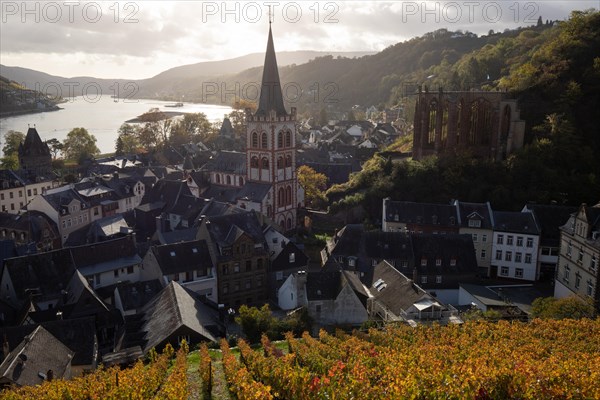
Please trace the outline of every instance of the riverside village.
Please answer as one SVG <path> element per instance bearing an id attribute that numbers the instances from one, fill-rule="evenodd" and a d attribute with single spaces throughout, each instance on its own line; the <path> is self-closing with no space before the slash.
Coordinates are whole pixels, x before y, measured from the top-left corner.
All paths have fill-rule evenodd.
<path id="1" fill-rule="evenodd" d="M 508 76 L 505 88 L 491 86 L 489 73 L 485 84 L 465 85 L 458 70 L 445 86 L 426 79 L 404 90 L 397 103 L 370 102 L 368 93 L 357 93 L 349 107 L 292 105 L 282 91 L 284 71 L 276 61 L 277 24 L 269 25 L 257 101 L 238 100 L 230 113 L 212 126 L 202 115 L 177 113 L 180 98 L 173 98 L 173 114 L 154 109 L 121 126 L 114 154 L 99 154 L 90 131 L 76 127 L 64 142 L 49 140 L 42 123 L 25 125 L 12 143 L 3 137 L 4 155 L 0 178 L 0 388 L 10 390 L 56 381 L 74 381 L 119 367 L 114 387 L 127 384 L 126 371 L 177 349 L 224 351 L 203 389 L 213 398 L 244 398 L 242 379 L 264 398 L 328 398 L 329 382 L 361 365 L 370 372 L 370 360 L 353 364 L 354 350 L 340 350 L 345 343 L 369 343 L 355 352 L 384 357 L 382 332 L 396 329 L 394 341 L 411 334 L 410 344 L 432 331 L 430 340 L 453 344 L 439 332 L 471 332 L 472 341 L 484 340 L 470 329 L 492 329 L 497 339 L 515 326 L 534 330 L 554 319 L 589 321 L 569 329 L 595 332 L 595 339 L 583 334 L 590 358 L 577 355 L 592 381 L 598 377 L 600 325 L 592 321 L 600 310 L 600 198 L 598 140 L 587 129 L 598 124 L 577 110 L 581 101 L 598 106 L 598 57 L 593 71 L 583 48 L 579 69 L 554 71 L 570 78 L 530 75 L 531 92 Z M 488 47 L 543 35 L 567 37 L 570 29 L 594 30 L 598 42 L 599 12 L 587 12 L 558 23 L 546 22 L 508 34 L 490 33 Z M 480 361 L 468 393 L 448 394 L 448 398 L 527 398 L 509 377 L 505 393 L 501 378 L 488 378 L 487 362 Z M 341 398 L 391 398 L 376 391 L 392 373 L 376 378 L 368 371 L 365 386 Z M 307 373 L 304 386 L 272 382 L 264 373 L 283 374 L 285 364 Z M 472 34 L 440 30 L 419 38 L 420 43 L 474 41 Z M 537 371 L 551 398 L 562 398 L 547 371 L 568 368 L 556 360 Z M 357 58 L 378 67 L 378 55 L 407 50 L 415 41 L 393 46 L 376 55 Z M 307 63 L 315 68 L 349 61 L 326 57 Z M 242 357 L 232 361 L 223 349 L 239 345 Z M 227 395 L 215 394 L 219 373 L 224 375 Z M 600 396 L 597 379 L 580 398 Z M 406 393 L 426 393 L 422 398 L 439 398 L 418 385 Z M 525 367 L 531 358 L 513 363 L 506 375 Z M 463 66 L 475 75 L 478 54 Z M 323 367 L 305 355 L 320 350 Z M 545 335 L 523 331 L 524 340 L 537 340 Z M 262 342 L 261 352 L 252 352 L 247 344 Z M 535 68 L 548 74 L 549 59 Z M 558 40 L 553 52 L 569 52 Z M 389 366 L 401 362 L 389 357 Z"/>

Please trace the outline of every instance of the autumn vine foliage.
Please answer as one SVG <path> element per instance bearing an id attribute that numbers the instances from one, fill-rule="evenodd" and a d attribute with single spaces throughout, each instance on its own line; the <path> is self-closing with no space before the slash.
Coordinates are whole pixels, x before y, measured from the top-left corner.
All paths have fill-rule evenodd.
<path id="1" fill-rule="evenodd" d="M 171 354 L 164 352 L 159 356 L 155 357 L 147 366 L 140 360 L 132 368 L 122 369 L 115 367 L 105 369 L 101 368 L 94 373 L 86 375 L 70 380 L 55 380 L 36 386 L 29 386 L 0 392 L 0 399 L 39 400 L 54 400 L 61 399 L 84 400 L 121 399 L 143 400 L 153 398 L 163 383 L 167 379 L 168 369 Z"/>
<path id="2" fill-rule="evenodd" d="M 188 398 L 187 371 L 188 368 L 187 357 L 189 349 L 184 339 L 179 350 L 177 351 L 174 365 L 170 373 L 162 385 L 159 391 L 155 397 L 156 400 L 184 400 Z"/>
<path id="3" fill-rule="evenodd" d="M 245 367 L 239 363 L 231 351 L 226 341 L 222 339 L 221 346 L 223 367 L 226 379 L 232 394 L 239 400 L 269 400 L 274 398 L 269 387 L 255 380 Z"/>
<path id="4" fill-rule="evenodd" d="M 208 348 L 204 342 L 199 349 L 199 354 L 200 358 L 199 362 L 198 371 L 202 385 L 202 393 L 207 400 L 210 396 L 212 389 L 212 361 L 209 353 Z"/>

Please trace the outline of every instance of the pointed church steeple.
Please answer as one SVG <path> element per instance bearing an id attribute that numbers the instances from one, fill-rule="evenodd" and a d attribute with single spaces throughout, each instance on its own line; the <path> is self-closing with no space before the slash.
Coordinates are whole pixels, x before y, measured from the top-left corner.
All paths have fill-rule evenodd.
<path id="1" fill-rule="evenodd" d="M 261 90 L 258 107 L 255 116 L 268 116 L 271 110 L 275 110 L 277 116 L 287 116 L 288 114 L 285 108 L 283 98 L 273 41 L 271 27 L 269 23 L 269 30 L 267 47 L 264 64 Z"/>

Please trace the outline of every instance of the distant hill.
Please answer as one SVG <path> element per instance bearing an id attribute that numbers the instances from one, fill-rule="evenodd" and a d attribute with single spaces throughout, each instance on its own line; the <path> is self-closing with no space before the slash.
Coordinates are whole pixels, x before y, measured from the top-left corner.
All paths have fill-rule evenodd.
<path id="1" fill-rule="evenodd" d="M 2 117 L 15 115 L 34 112 L 52 111 L 58 109 L 57 104 L 60 99 L 50 98 L 37 91 L 28 89 L 20 84 L 0 75 L 0 116 Z"/>
<path id="2" fill-rule="evenodd" d="M 138 85 L 137 97 L 173 99 L 180 99 L 186 88 L 197 83 L 212 81 L 214 77 L 239 73 L 248 68 L 261 66 L 264 60 L 264 53 L 253 53 L 247 55 L 227 60 L 204 62 L 176 67 L 165 71 L 151 78 L 139 80 L 129 79 L 105 79 L 85 76 L 71 77 L 70 78 L 52 75 L 39 71 L 25 68 L 0 65 L 0 74 L 31 89 L 43 89 L 47 84 L 48 90 L 53 90 L 53 84 L 57 84 L 61 87 L 63 98 L 68 96 L 69 86 L 64 82 L 75 82 L 80 84 L 73 89 L 79 96 L 84 85 L 92 83 L 100 85 L 102 92 L 111 95 L 115 95 L 115 81 L 121 89 L 120 97 L 132 92 L 123 90 L 125 83 L 134 82 Z M 299 64 L 305 63 L 314 58 L 329 55 L 336 57 L 346 57 L 351 58 L 365 56 L 374 52 L 356 52 L 284 51 L 277 53 L 278 62 L 280 66 Z M 199 100 L 200 96 L 185 96 L 191 100 Z"/>

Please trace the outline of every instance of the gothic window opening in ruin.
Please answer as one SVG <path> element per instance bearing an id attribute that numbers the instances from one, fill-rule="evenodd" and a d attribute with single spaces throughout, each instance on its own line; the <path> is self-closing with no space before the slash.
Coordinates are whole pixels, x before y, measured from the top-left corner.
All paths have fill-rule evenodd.
<path id="1" fill-rule="evenodd" d="M 253 132 L 252 135 L 252 147 L 254 148 L 258 148 L 258 134 L 255 132 Z"/>
<path id="2" fill-rule="evenodd" d="M 429 112 L 428 131 L 428 135 L 427 144 L 431 146 L 435 145 L 435 136 L 437 117 L 437 108 L 438 108 L 436 100 L 432 100 L 429 105 Z"/>
<path id="3" fill-rule="evenodd" d="M 471 105 L 468 136 L 468 143 L 473 144 L 477 143 L 479 116 L 479 109 L 480 109 L 478 101 L 474 101 Z"/>
<path id="4" fill-rule="evenodd" d="M 464 101 L 461 99 L 457 105 L 457 116 L 458 116 L 456 124 L 456 144 L 459 144 L 460 142 L 462 126 L 463 126 L 464 112 Z"/>
<path id="5" fill-rule="evenodd" d="M 484 100 L 481 104 L 482 124 L 483 122 L 481 141 L 481 143 L 486 145 L 490 144 L 493 135 L 492 118 L 492 109 L 491 105 L 488 101 Z"/>
<path id="6" fill-rule="evenodd" d="M 278 148 L 282 148 L 283 146 L 283 133 L 281 132 L 279 132 L 277 136 L 277 146 Z"/>
<path id="7" fill-rule="evenodd" d="M 448 102 L 445 102 L 443 107 L 442 114 L 442 118 L 441 137 L 441 141 L 442 147 L 446 147 L 448 135 L 448 113 L 449 107 Z"/>

